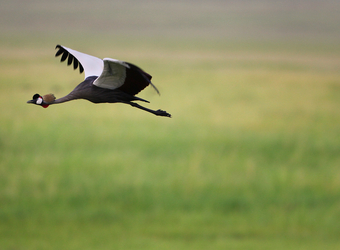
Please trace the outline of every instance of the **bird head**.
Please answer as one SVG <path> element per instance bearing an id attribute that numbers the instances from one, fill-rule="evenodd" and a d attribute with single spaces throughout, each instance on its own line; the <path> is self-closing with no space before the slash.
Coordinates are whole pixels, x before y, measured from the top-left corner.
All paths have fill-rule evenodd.
<path id="1" fill-rule="evenodd" d="M 32 99 L 26 102 L 29 103 L 39 105 L 43 107 L 43 108 L 47 108 L 51 103 L 53 103 L 56 98 L 55 97 L 53 94 L 49 94 L 42 96 L 38 95 L 40 94 L 35 94 Z"/>

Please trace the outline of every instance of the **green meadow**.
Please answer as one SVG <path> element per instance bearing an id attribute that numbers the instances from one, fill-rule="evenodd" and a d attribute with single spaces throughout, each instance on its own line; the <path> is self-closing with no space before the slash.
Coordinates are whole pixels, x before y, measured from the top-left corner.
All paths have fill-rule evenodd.
<path id="1" fill-rule="evenodd" d="M 183 30 L 176 32 L 176 22 L 168 26 L 174 37 L 166 33 L 155 39 L 157 33 L 167 22 L 166 17 L 155 15 L 156 21 L 165 20 L 142 35 L 140 30 L 134 38 L 133 24 L 124 19 L 129 34 L 117 29 L 117 34 L 106 35 L 106 30 L 90 29 L 97 35 L 89 38 L 83 30 L 71 35 L 72 26 L 62 33 L 54 23 L 58 33 L 52 34 L 41 22 L 31 33 L 20 19 L 7 29 L 3 23 L 0 27 L 3 35 L 0 47 L 0 250 L 81 249 L 262 249 L 340 249 L 340 48 L 336 35 L 321 39 L 324 34 L 314 33 L 310 30 L 305 35 L 316 35 L 316 40 L 283 39 L 247 38 L 240 34 L 231 39 L 218 35 L 221 13 L 220 5 L 216 4 L 216 19 L 207 20 L 199 16 L 185 16 L 199 26 L 207 21 L 215 30 L 202 27 L 210 36 L 201 38 L 198 27 L 191 35 L 183 36 Z M 42 94 L 53 93 L 58 97 L 65 95 L 83 80 L 82 76 L 54 58 L 54 48 L 57 43 L 101 58 L 110 57 L 134 63 L 153 76 L 153 82 L 161 92 L 160 96 L 149 87 L 137 95 L 150 101 L 147 108 L 167 110 L 173 118 L 159 117 L 124 104 L 95 104 L 82 100 L 51 106 L 46 109 L 25 103 L 36 93 Z M 44 17 L 55 4 L 51 2 L 36 9 L 28 8 L 26 15 L 40 14 Z M 337 29 L 330 15 L 326 21 L 331 30 Z M 288 24 L 278 17 L 269 16 L 283 27 Z M 22 13 L 8 3 L 3 9 Z M 147 20 L 136 16 L 144 28 L 149 24 Z M 160 2 L 154 9 L 168 13 Z M 271 23 L 263 17 L 253 24 Z M 112 19 L 102 15 L 100 25 Z M 184 19 L 184 31 L 193 25 Z M 84 3 L 84 11 L 92 6 L 88 0 Z M 236 28 L 245 27 L 236 17 Z M 97 10 L 90 18 L 96 19 L 101 12 Z M 177 1 L 174 8 L 183 10 Z M 299 19 L 289 19 L 300 24 Z"/>

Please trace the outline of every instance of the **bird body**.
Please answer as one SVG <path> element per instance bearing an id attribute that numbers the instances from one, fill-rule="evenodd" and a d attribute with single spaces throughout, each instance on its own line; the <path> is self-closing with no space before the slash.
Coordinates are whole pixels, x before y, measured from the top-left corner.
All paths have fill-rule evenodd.
<path id="1" fill-rule="evenodd" d="M 159 116 L 165 116 L 170 117 L 172 116 L 165 111 L 161 110 L 152 110 L 144 107 L 132 101 L 140 101 L 149 102 L 136 96 L 134 96 L 150 84 L 159 94 L 159 92 L 156 87 L 151 83 L 151 76 L 135 65 L 133 64 L 118 60 L 109 58 L 100 59 L 68 48 L 60 45 L 56 46 L 57 51 L 56 56 L 61 56 L 61 63 L 67 59 L 67 64 L 69 65 L 73 64 L 73 68 L 75 69 L 79 68 L 80 73 L 85 72 L 85 79 L 67 95 L 58 99 L 55 98 L 53 94 L 49 94 L 42 96 L 35 94 L 32 100 L 27 102 L 47 108 L 49 105 L 62 103 L 73 100 L 84 99 L 94 103 L 125 103 Z"/>
<path id="2" fill-rule="evenodd" d="M 97 78 L 96 76 L 92 76 L 87 78 L 82 82 L 72 91 L 67 95 L 61 98 L 55 100 L 50 104 L 56 104 L 61 103 L 72 100 L 80 99 L 84 99 L 89 101 L 93 103 L 115 103 L 119 102 L 123 103 L 127 103 L 131 101 L 142 100 L 142 99 L 127 93 L 119 89 L 107 89 L 96 86 L 94 83 Z M 44 96 L 43 99 L 45 101 Z"/>

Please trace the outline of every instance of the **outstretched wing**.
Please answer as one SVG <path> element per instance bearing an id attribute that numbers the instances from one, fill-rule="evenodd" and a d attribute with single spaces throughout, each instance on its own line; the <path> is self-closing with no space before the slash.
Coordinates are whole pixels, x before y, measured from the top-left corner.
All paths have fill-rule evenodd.
<path id="1" fill-rule="evenodd" d="M 85 70 L 85 79 L 90 76 L 100 76 L 103 70 L 103 60 L 99 58 L 79 52 L 63 46 L 57 44 L 56 49 L 58 49 L 55 56 L 57 57 L 61 55 L 61 62 L 64 62 L 67 58 L 67 64 L 69 65 L 73 64 L 73 68 L 76 69 L 79 67 L 80 74 L 81 73 Z"/>
<path id="2" fill-rule="evenodd" d="M 102 88 L 111 89 L 111 90 L 116 89 L 120 87 L 124 84 L 126 77 L 126 73 L 127 73 L 126 69 L 130 67 L 125 62 L 114 59 L 108 58 L 104 58 L 104 67 L 101 74 L 100 75 L 93 83 L 95 85 Z"/>
<path id="3" fill-rule="evenodd" d="M 119 89 L 123 91 L 132 95 L 136 95 L 138 93 L 150 84 L 154 87 L 158 94 L 159 92 L 156 87 L 150 81 L 152 77 L 141 69 L 133 64 L 109 58 L 104 58 L 104 68 L 101 75 L 95 80 L 93 84 L 99 87 L 109 89 Z"/>

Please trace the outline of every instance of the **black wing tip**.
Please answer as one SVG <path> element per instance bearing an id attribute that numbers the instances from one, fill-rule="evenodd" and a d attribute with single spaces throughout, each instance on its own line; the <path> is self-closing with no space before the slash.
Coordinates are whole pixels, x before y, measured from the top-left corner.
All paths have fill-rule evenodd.
<path id="1" fill-rule="evenodd" d="M 55 49 L 59 49 L 58 50 L 55 55 L 55 57 L 62 55 L 61 60 L 61 62 L 63 62 L 67 59 L 68 59 L 67 64 L 68 66 L 72 64 L 73 64 L 73 69 L 76 70 L 79 66 L 79 70 L 80 74 L 84 72 L 84 69 L 80 62 L 66 49 L 62 46 L 58 44 L 57 44 L 55 48 Z"/>
<path id="2" fill-rule="evenodd" d="M 160 96 L 160 93 L 156 86 L 150 81 L 150 84 L 159 96 Z"/>
<path id="3" fill-rule="evenodd" d="M 79 68 L 80 74 L 84 72 L 84 68 L 83 67 L 80 63 L 79 61 L 78 65 L 79 63 Z"/>
<path id="4" fill-rule="evenodd" d="M 156 86 L 151 82 L 152 77 L 151 75 L 147 73 L 139 67 L 131 63 L 127 62 L 125 62 L 129 67 L 127 75 L 132 74 L 131 77 L 133 78 L 137 77 L 137 83 L 135 80 L 130 82 L 129 86 L 124 86 L 123 84 L 122 89 L 126 92 L 135 95 L 137 94 L 149 85 L 151 85 L 158 95 L 160 95 L 160 93 Z"/>
<path id="5" fill-rule="evenodd" d="M 58 57 L 59 56 L 65 52 L 65 50 L 61 45 L 57 45 L 55 48 L 55 49 L 59 49 L 58 50 L 55 55 L 55 57 Z"/>

